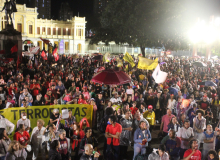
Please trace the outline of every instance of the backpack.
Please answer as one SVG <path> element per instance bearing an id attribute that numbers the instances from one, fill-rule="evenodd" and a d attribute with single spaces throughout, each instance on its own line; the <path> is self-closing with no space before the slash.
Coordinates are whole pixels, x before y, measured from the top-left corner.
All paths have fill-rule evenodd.
<path id="1" fill-rule="evenodd" d="M 144 154 L 145 155 L 141 155 L 140 152 L 135 158 L 134 160 L 148 160 L 148 155 Z"/>
<path id="2" fill-rule="evenodd" d="M 106 120 L 106 116 L 102 118 L 100 122 L 100 124 L 98 128 L 101 133 L 105 133 L 106 128 L 107 124 L 105 118 Z"/>

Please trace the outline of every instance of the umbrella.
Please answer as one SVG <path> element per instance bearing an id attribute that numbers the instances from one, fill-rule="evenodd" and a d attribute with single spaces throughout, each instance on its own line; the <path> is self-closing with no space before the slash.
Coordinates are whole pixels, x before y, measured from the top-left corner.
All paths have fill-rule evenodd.
<path id="1" fill-rule="evenodd" d="M 215 82 L 209 81 L 204 81 L 206 82 L 202 82 L 198 84 L 208 86 L 213 86 L 217 87 L 217 84 L 213 83 Z"/>
<path id="2" fill-rule="evenodd" d="M 172 87 L 168 88 L 170 94 L 174 94 L 175 96 L 178 95 L 178 90 L 175 88 Z"/>
<path id="3" fill-rule="evenodd" d="M 102 55 L 98 55 L 92 58 L 94 60 L 99 60 L 97 61 L 102 60 Z"/>
<path id="4" fill-rule="evenodd" d="M 129 83 L 131 82 L 131 78 L 124 72 L 123 71 L 119 71 L 108 69 L 110 70 L 103 70 L 103 71 L 99 73 L 94 76 L 93 75 L 92 82 L 93 82 L 101 84 L 112 85 L 119 85 Z"/>
<path id="5" fill-rule="evenodd" d="M 198 67 L 206 67 L 207 65 L 205 63 L 201 62 L 195 62 L 191 64 Z"/>
<path id="6" fill-rule="evenodd" d="M 30 40 L 26 40 L 22 43 L 25 44 L 32 44 L 34 43 Z"/>

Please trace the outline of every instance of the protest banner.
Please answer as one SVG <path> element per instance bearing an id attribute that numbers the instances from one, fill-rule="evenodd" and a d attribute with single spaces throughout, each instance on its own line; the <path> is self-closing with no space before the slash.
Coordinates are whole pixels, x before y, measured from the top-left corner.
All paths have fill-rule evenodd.
<path id="1" fill-rule="evenodd" d="M 92 105 L 84 104 L 75 104 L 71 105 L 58 105 L 38 106 L 30 106 L 26 108 L 22 107 L 8 108 L 9 109 L 0 110 L 0 114 L 3 115 L 3 116 L 14 124 L 16 125 L 18 120 L 22 117 L 20 116 L 22 112 L 26 112 L 27 114 L 27 118 L 30 119 L 32 129 L 33 128 L 37 126 L 37 120 L 40 119 L 44 120 L 45 122 L 45 127 L 47 126 L 50 119 L 50 115 L 52 114 L 53 109 L 55 109 L 55 108 L 59 110 L 59 113 L 62 113 L 61 109 L 67 109 L 72 111 L 72 115 L 76 117 L 76 121 L 79 122 L 80 122 L 81 119 L 85 117 L 88 121 L 91 126 L 92 124 L 93 111 L 93 107 Z M 64 120 L 62 120 L 61 123 L 64 123 Z"/>

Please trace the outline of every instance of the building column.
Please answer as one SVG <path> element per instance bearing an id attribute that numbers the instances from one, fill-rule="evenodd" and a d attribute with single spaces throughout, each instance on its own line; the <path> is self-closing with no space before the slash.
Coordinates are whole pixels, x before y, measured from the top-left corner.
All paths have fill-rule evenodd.
<path id="1" fill-rule="evenodd" d="M 45 28 L 45 33 L 47 36 L 47 25 Z"/>
<path id="2" fill-rule="evenodd" d="M 61 27 L 61 36 L 65 36 L 63 34 L 63 27 Z"/>
<path id="3" fill-rule="evenodd" d="M 197 44 L 194 44 L 193 49 L 193 57 L 196 56 L 197 56 Z"/>
<path id="4" fill-rule="evenodd" d="M 49 35 L 53 36 L 53 27 L 51 25 L 51 34 Z"/>
<path id="5" fill-rule="evenodd" d="M 56 36 L 58 36 L 58 28 L 56 26 Z"/>
<path id="6" fill-rule="evenodd" d="M 37 35 L 37 20 L 36 16 L 34 21 L 35 25 L 35 35 Z"/>
<path id="7" fill-rule="evenodd" d="M 23 15 L 24 23 L 23 22 L 24 26 L 24 32 L 23 30 L 24 35 L 27 35 L 27 30 L 26 25 L 27 27 L 26 20 L 26 15 Z"/>

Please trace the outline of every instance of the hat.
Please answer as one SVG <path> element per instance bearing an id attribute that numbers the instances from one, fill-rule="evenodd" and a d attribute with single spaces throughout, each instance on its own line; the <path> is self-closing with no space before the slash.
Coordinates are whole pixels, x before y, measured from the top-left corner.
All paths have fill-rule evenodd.
<path id="1" fill-rule="evenodd" d="M 149 104 L 148 109 L 153 109 L 153 107 L 154 106 L 150 105 Z"/>
<path id="2" fill-rule="evenodd" d="M 163 91 L 170 91 L 168 89 L 164 89 Z"/>
<path id="3" fill-rule="evenodd" d="M 87 87 L 88 86 L 84 86 L 83 89 L 86 89 Z"/>
<path id="4" fill-rule="evenodd" d="M 93 98 L 91 98 L 90 101 L 95 101 L 95 99 Z"/>
<path id="5" fill-rule="evenodd" d="M 199 113 L 203 114 L 201 115 L 204 116 L 204 111 L 200 109 L 199 108 L 196 112 L 196 115 Z"/>
<path id="6" fill-rule="evenodd" d="M 79 87 L 77 87 L 75 88 L 79 90 Z"/>
<path id="7" fill-rule="evenodd" d="M 169 95 L 172 96 L 174 96 L 174 94 Z"/>
<path id="8" fill-rule="evenodd" d="M 52 91 L 49 87 L 47 90 L 48 91 Z"/>

